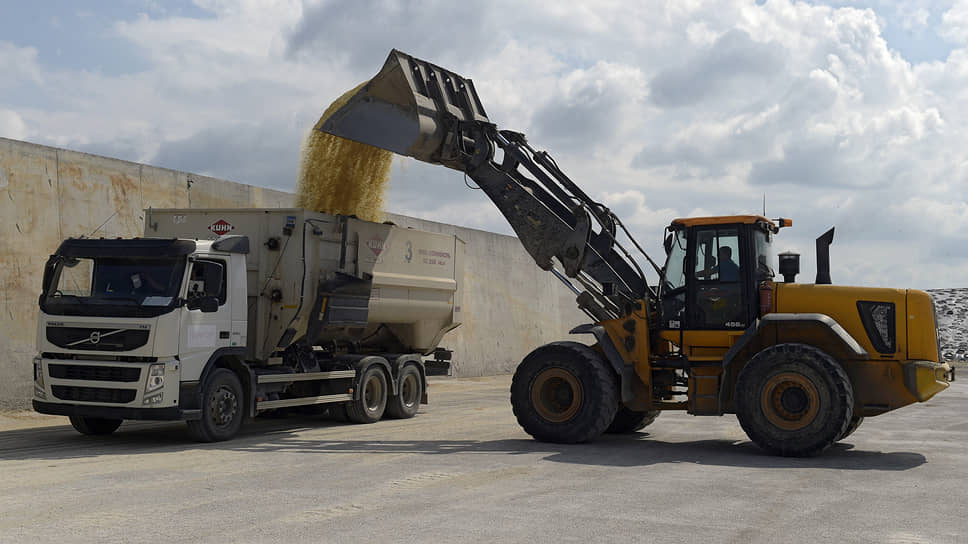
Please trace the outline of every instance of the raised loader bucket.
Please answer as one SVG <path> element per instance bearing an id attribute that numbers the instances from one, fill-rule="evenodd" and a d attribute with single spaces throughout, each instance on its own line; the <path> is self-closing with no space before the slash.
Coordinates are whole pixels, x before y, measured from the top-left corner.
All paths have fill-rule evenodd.
<path id="1" fill-rule="evenodd" d="M 471 80 L 394 49 L 389 55 L 381 71 L 364 85 L 324 121 L 318 130 L 431 163 L 439 163 L 441 145 L 453 135 L 454 120 L 489 122 Z"/>

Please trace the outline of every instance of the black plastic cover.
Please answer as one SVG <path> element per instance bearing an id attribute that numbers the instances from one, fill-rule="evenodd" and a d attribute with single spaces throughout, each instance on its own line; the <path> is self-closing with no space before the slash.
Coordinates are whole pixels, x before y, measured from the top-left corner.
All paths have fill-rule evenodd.
<path id="1" fill-rule="evenodd" d="M 193 253 L 196 249 L 196 242 L 189 240 L 149 238 L 123 239 L 77 239 L 71 238 L 64 241 L 56 251 L 56 255 L 79 258 L 114 257 L 151 257 L 158 258 L 183 256 Z"/>
<path id="2" fill-rule="evenodd" d="M 211 245 L 214 250 L 233 253 L 248 254 L 250 251 L 250 242 L 248 236 L 240 235 L 232 235 L 228 236 L 224 236 L 220 238 Z"/>

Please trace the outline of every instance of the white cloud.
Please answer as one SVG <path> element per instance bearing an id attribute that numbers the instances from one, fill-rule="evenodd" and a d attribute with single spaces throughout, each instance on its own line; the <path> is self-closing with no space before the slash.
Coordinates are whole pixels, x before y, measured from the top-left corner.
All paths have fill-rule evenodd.
<path id="1" fill-rule="evenodd" d="M 952 42 L 964 45 L 968 42 L 968 1 L 962 0 L 958 0 L 946 11 L 942 14 L 942 23 L 939 30 L 939 34 L 944 38 Z"/>
<path id="2" fill-rule="evenodd" d="M 33 44 L 0 42 L 0 129 L 7 135 L 196 171 L 286 189 L 301 136 L 334 98 L 376 72 L 393 46 L 473 78 L 491 120 L 508 129 L 524 131 L 535 148 L 549 150 L 570 178 L 613 208 L 648 247 L 659 248 L 662 227 L 674 216 L 760 211 L 765 193 L 770 215 L 792 216 L 796 226 L 783 232 L 777 248 L 803 251 L 805 272 L 812 261 L 813 238 L 834 224 L 839 228 L 833 252 L 835 281 L 920 287 L 953 287 L 961 281 L 951 247 L 967 247 L 968 160 L 964 156 L 968 131 L 968 3 L 830 0 L 836 5 L 779 0 L 765 2 L 696 0 L 685 1 L 532 3 L 499 0 L 487 6 L 420 0 L 277 2 L 197 0 L 206 16 L 168 15 L 162 5 L 147 1 L 140 16 L 114 22 L 115 33 L 143 58 L 143 65 L 120 75 L 52 67 Z M 408 161 L 394 169 L 389 211 L 507 232 L 503 218 L 481 193 L 465 189 L 459 173 Z M 911 63 L 886 40 L 886 30 L 899 28 L 914 33 L 936 32 L 955 45 L 950 54 L 932 62 Z M 902 248 L 915 258 L 884 267 L 883 252 Z"/>
<path id="3" fill-rule="evenodd" d="M 13 139 L 23 139 L 26 134 L 26 127 L 24 122 L 18 113 L 8 110 L 0 109 L 0 136 Z"/>

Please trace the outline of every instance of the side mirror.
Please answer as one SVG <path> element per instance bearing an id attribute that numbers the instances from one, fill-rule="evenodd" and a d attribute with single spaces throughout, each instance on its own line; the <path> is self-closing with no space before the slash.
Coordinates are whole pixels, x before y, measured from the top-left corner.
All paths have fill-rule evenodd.
<path id="1" fill-rule="evenodd" d="M 664 240 L 664 246 L 665 252 L 667 256 L 671 253 L 673 241 L 673 235 L 670 231 L 666 236 Z"/>
<path id="2" fill-rule="evenodd" d="M 200 310 L 204 313 L 210 313 L 217 312 L 219 307 L 219 301 L 216 296 L 208 295 L 197 297 L 188 300 L 186 303 L 186 307 L 190 310 Z"/>

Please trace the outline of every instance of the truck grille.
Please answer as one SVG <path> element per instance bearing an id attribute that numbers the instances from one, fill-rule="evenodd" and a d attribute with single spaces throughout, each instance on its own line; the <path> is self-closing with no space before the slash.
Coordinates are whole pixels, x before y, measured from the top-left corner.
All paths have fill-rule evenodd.
<path id="1" fill-rule="evenodd" d="M 49 364 L 48 367 L 50 377 L 62 379 L 100 381 L 123 382 L 136 382 L 140 380 L 140 368 L 130 368 L 99 366 L 92 366 L 57 364 Z"/>
<path id="2" fill-rule="evenodd" d="M 136 396 L 136 390 L 124 389 L 115 389 L 51 385 L 53 395 L 59 399 L 64 400 L 87 402 L 114 403 L 120 404 L 132 402 Z"/>
<path id="3" fill-rule="evenodd" d="M 61 327 L 47 326 L 46 335 L 47 340 L 58 347 L 76 350 L 121 351 L 130 351 L 147 344 L 149 337 L 150 331 L 139 329 L 124 329 L 105 327 L 94 328 L 82 327 Z"/>

